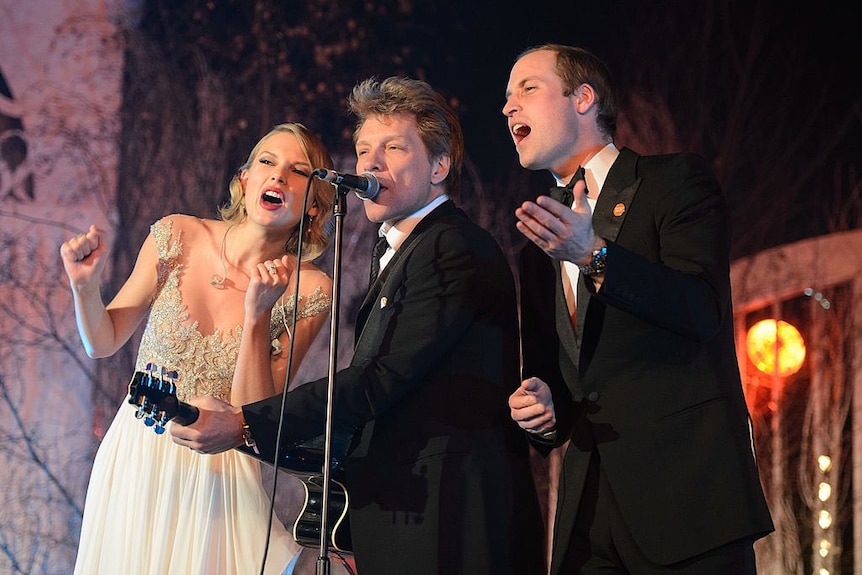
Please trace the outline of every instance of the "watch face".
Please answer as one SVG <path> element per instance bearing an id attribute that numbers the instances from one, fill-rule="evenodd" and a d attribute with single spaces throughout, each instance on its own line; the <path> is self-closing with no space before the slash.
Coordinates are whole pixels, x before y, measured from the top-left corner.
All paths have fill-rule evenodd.
<path id="1" fill-rule="evenodd" d="M 600 273 L 604 271 L 605 267 L 607 250 L 606 246 L 603 247 L 593 252 L 592 257 L 589 264 L 581 266 L 578 266 L 579 271 L 584 275 L 589 277 Z"/>
<path id="2" fill-rule="evenodd" d="M 583 267 L 582 272 L 588 276 L 592 276 L 604 271 L 606 262 L 606 256 L 607 250 L 606 246 L 604 246 L 593 253 L 593 255 L 589 265 Z"/>

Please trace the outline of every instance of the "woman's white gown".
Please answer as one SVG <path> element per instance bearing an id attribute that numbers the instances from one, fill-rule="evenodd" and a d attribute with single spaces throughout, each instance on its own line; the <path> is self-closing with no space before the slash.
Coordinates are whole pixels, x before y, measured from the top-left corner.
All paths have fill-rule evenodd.
<path id="1" fill-rule="evenodd" d="M 262 484 L 259 462 L 235 449 L 216 455 L 199 454 L 172 442 L 168 432 L 159 436 L 134 415 L 136 407 L 123 402 L 97 451 L 86 497 L 75 575 L 255 575 L 259 573 L 269 524 L 269 496 Z M 158 289 L 139 349 L 135 370 L 144 371 L 148 362 L 180 372 L 177 397 L 181 400 L 200 395 L 211 395 L 228 402 L 241 333 L 240 325 L 228 333 L 200 334 L 196 322 L 190 324 L 179 293 L 183 254 L 181 234 L 171 243 L 171 220 L 165 217 L 151 227 L 160 257 Z M 282 524 L 273 518 L 265 574 L 282 575 L 300 548 Z M 319 293 L 301 304 L 300 318 L 329 310 L 329 296 Z M 292 300 L 285 310 L 273 311 L 273 327 L 284 326 L 280 314 L 292 311 Z"/>

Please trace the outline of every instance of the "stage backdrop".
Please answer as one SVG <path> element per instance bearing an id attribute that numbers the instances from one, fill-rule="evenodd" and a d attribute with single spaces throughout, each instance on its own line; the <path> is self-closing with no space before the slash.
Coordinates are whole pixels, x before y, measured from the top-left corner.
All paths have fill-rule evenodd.
<path id="1" fill-rule="evenodd" d="M 70 574 L 86 484 L 93 455 L 95 427 L 91 407 L 92 381 L 99 379 L 99 367 L 86 358 L 76 332 L 70 294 L 57 251 L 61 242 L 94 223 L 111 230 L 117 175 L 120 95 L 123 69 L 123 47 L 118 25 L 135 14 L 135 3 L 121 0 L 61 2 L 46 0 L 1 0 L 0 7 L 0 247 L 0 435 L 0 573 Z"/>

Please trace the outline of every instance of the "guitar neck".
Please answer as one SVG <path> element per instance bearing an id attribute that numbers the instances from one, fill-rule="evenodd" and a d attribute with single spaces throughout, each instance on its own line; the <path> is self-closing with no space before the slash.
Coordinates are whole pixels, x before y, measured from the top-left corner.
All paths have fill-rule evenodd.
<path id="1" fill-rule="evenodd" d="M 190 404 L 178 401 L 177 411 L 171 420 L 178 424 L 185 426 L 193 423 L 199 418 L 199 412 L 198 408 Z"/>
<path id="2" fill-rule="evenodd" d="M 327 515 L 327 537 L 330 548 L 348 552 L 352 549 L 347 521 L 348 496 L 345 487 L 336 481 L 331 482 L 328 494 L 332 498 L 324 497 L 323 472 L 326 448 L 324 435 L 309 440 L 285 446 L 277 462 L 278 467 L 298 477 L 306 487 L 306 501 L 294 527 L 294 538 L 300 545 L 311 546 L 319 542 L 324 508 Z M 135 415 L 158 434 L 165 433 L 167 421 L 172 421 L 180 425 L 190 425 L 198 419 L 200 412 L 195 406 L 181 401 L 176 397 L 178 372 L 148 364 L 146 371 L 137 371 L 129 384 L 129 403 L 137 407 Z M 334 432 L 330 435 L 331 469 L 336 471 L 346 456 L 354 436 L 355 429 L 348 432 Z M 238 449 L 255 458 L 270 464 L 257 453 L 245 446 L 239 446 Z"/>

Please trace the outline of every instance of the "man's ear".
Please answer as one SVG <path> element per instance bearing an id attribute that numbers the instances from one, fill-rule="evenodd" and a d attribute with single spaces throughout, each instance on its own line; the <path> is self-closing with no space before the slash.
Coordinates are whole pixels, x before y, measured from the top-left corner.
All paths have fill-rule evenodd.
<path id="1" fill-rule="evenodd" d="M 435 160 L 433 165 L 434 169 L 431 176 L 431 183 L 434 185 L 440 185 L 446 178 L 448 176 L 451 165 L 451 157 L 447 155 L 442 155 Z"/>
<path id="2" fill-rule="evenodd" d="M 596 92 L 590 84 L 584 83 L 577 88 L 573 94 L 575 101 L 575 109 L 580 114 L 584 114 L 593 106 L 597 103 L 597 99 Z"/>

